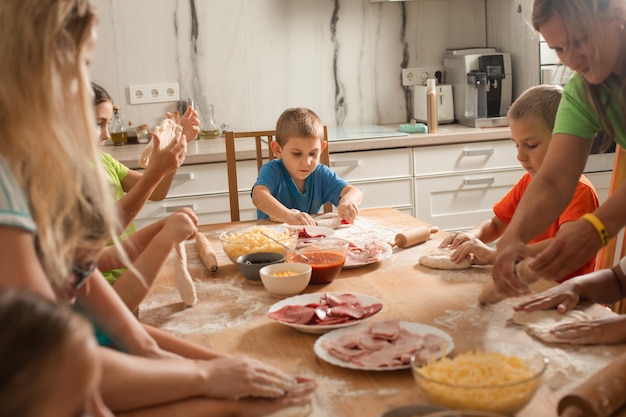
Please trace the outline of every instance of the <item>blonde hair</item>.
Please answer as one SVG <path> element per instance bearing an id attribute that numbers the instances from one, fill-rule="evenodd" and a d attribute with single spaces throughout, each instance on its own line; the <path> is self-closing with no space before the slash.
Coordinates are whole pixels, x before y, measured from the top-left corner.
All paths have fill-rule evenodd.
<path id="1" fill-rule="evenodd" d="M 594 43 L 596 54 L 602 47 L 594 35 L 594 23 L 603 20 L 608 20 L 618 17 L 615 13 L 618 8 L 626 9 L 626 0 L 534 0 L 532 12 L 532 24 L 535 30 L 539 32 L 542 25 L 548 21 L 554 14 L 561 17 L 566 28 L 568 41 L 571 41 L 571 33 L 580 33 Z M 604 83 L 599 85 L 592 85 L 582 76 L 584 87 L 593 107 L 599 118 L 603 129 L 613 139 L 615 132 L 606 115 L 606 109 L 609 101 L 603 102 L 600 95 L 603 90 L 611 93 Z M 622 113 L 623 121 L 626 121 L 626 103 L 623 99 L 626 88 L 626 79 L 622 79 L 619 99 L 622 104 Z M 569 53 L 567 48 L 564 52 L 565 56 Z"/>
<path id="2" fill-rule="evenodd" d="M 514 102 L 507 113 L 507 117 L 514 120 L 525 121 L 530 121 L 534 123 L 539 123 L 551 133 L 553 129 L 560 100 L 562 96 L 562 87 L 555 85 L 550 85 L 544 84 L 527 88 Z"/>
<path id="3" fill-rule="evenodd" d="M 25 191 L 36 226 L 37 247 L 42 265 L 53 287 L 57 291 L 67 283 L 77 248 L 100 240 L 115 239 L 118 222 L 112 195 L 99 161 L 98 142 L 92 95 L 88 77 L 85 46 L 97 24 L 97 15 L 88 0 L 3 0 L 0 4 L 0 122 L 3 137 L 0 141 L 0 152 L 19 184 Z"/>
<path id="4" fill-rule="evenodd" d="M 300 107 L 296 108 L 290 108 L 284 111 L 279 118 L 276 125 L 276 141 L 283 147 L 291 137 L 312 137 L 317 138 L 321 141 L 324 140 L 324 127 L 322 122 L 318 115 L 310 109 Z"/>

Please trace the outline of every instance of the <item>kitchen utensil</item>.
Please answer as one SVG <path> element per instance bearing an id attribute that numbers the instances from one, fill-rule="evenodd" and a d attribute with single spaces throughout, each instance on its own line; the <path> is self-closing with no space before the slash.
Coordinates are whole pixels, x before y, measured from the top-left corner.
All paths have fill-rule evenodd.
<path id="1" fill-rule="evenodd" d="M 287 250 L 287 253 L 292 253 L 304 262 L 309 262 L 309 258 L 302 254 L 296 250 L 291 248 L 279 241 L 270 236 L 264 232 L 262 232 L 263 235 L 282 246 Z"/>
<path id="2" fill-rule="evenodd" d="M 588 379 L 559 401 L 558 408 L 559 416 L 564 417 L 574 416 L 597 417 L 609 417 L 626 405 L 626 397 L 624 394 L 626 391 L 626 354 L 621 354 L 606 366 Z"/>
<path id="3" fill-rule="evenodd" d="M 395 239 L 395 245 L 400 248 L 407 248 L 418 244 L 427 241 L 432 233 L 436 233 L 440 230 L 436 227 L 432 227 L 420 226 L 396 235 L 394 241 Z"/>
<path id="4" fill-rule="evenodd" d="M 255 225 L 222 232 L 219 236 L 220 242 L 225 253 L 234 264 L 237 258 L 242 255 L 258 252 L 275 252 L 285 255 L 284 245 L 295 249 L 298 237 L 298 232 L 292 228 L 284 226 L 275 226 Z M 263 233 L 273 236 L 275 240 L 279 240 L 283 245 L 276 244 L 274 240 L 268 239 Z"/>

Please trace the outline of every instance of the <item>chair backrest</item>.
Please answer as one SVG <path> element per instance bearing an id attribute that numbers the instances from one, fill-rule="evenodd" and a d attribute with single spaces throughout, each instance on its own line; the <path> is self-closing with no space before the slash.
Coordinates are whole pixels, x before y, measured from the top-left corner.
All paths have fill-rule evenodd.
<path id="1" fill-rule="evenodd" d="M 237 177 L 235 141 L 241 138 L 254 138 L 256 151 L 257 173 L 265 161 L 264 159 L 271 160 L 276 158 L 269 144 L 275 139 L 275 130 L 240 132 L 225 131 L 225 141 L 228 183 L 230 206 L 231 221 L 240 221 L 240 212 L 238 196 L 238 184 Z M 330 166 L 330 161 L 328 147 L 327 145 L 320 157 L 320 163 Z M 332 212 L 332 204 L 327 202 L 324 206 L 324 212 Z M 324 126 L 324 139 L 328 142 L 327 128 L 328 127 Z M 266 155 L 264 155 L 264 147 L 267 148 Z"/>

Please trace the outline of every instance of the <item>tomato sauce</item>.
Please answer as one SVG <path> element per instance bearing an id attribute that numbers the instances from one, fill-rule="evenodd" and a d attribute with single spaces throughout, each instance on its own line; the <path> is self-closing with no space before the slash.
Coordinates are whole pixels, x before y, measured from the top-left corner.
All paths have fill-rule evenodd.
<path id="1" fill-rule="evenodd" d="M 312 252 L 302 251 L 301 253 L 306 256 L 309 260 L 307 263 L 311 265 L 312 269 L 310 284 L 324 284 L 332 282 L 338 275 L 343 266 L 345 259 L 345 253 L 329 252 Z M 301 262 L 304 260 L 296 254 L 289 254 L 287 258 L 287 262 Z"/>

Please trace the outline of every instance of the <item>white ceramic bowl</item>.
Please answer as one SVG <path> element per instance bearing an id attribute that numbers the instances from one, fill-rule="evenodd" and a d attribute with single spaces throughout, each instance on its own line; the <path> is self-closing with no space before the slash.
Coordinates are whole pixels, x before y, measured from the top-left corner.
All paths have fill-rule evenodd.
<path id="1" fill-rule="evenodd" d="M 277 295 L 284 296 L 299 294 L 306 288 L 310 281 L 311 277 L 312 268 L 309 264 L 299 263 L 281 263 L 277 264 L 268 265 L 260 269 L 259 274 L 264 287 L 270 292 Z"/>

